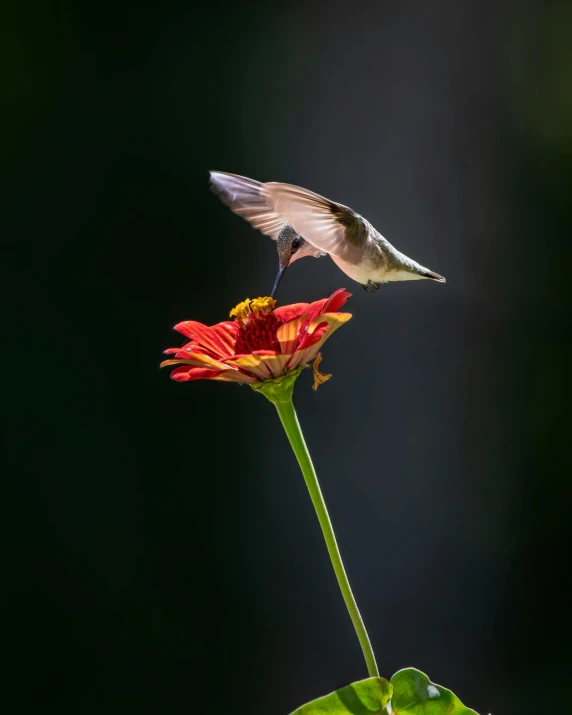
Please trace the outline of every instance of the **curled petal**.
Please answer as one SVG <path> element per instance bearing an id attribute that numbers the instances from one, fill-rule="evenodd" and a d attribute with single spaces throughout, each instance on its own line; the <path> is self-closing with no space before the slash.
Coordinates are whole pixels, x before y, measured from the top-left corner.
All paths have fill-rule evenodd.
<path id="1" fill-rule="evenodd" d="M 322 361 L 321 353 L 318 353 L 313 363 L 313 373 L 314 377 L 313 390 L 316 391 L 319 386 L 330 379 L 333 376 L 330 374 L 324 374 L 319 371 L 319 366 Z"/>

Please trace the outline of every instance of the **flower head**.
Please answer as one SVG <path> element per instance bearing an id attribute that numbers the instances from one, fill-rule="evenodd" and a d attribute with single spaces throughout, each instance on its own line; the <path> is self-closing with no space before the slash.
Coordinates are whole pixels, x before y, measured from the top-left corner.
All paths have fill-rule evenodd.
<path id="1" fill-rule="evenodd" d="M 317 368 L 321 359 L 320 348 L 335 330 L 351 318 L 351 314 L 339 311 L 351 294 L 340 288 L 330 298 L 310 303 L 299 303 L 275 308 L 275 301 L 268 297 L 246 300 L 236 306 L 230 313 L 231 320 L 208 326 L 195 321 L 186 321 L 176 325 L 175 329 L 190 340 L 180 348 L 171 348 L 165 351 L 175 357 L 163 362 L 161 366 L 175 366 L 170 378 L 183 382 L 201 379 L 208 379 L 255 384 L 291 373 L 314 361 L 314 389 L 332 376 L 320 374 Z"/>

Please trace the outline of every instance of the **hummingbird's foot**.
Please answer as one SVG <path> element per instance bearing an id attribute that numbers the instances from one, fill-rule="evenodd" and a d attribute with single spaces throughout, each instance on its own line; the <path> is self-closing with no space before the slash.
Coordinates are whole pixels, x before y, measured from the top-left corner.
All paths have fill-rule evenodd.
<path id="1" fill-rule="evenodd" d="M 361 284 L 365 291 L 368 292 L 373 292 L 377 291 L 380 287 L 381 284 L 373 281 L 369 280 L 367 284 Z"/>

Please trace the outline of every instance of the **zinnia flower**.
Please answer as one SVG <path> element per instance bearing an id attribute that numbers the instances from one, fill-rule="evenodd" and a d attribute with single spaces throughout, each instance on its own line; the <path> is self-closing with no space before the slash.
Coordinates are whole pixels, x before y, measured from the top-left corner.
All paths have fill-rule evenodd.
<path id="1" fill-rule="evenodd" d="M 321 360 L 320 349 L 333 332 L 352 317 L 350 313 L 337 312 L 351 294 L 340 288 L 330 298 L 310 303 L 299 303 L 275 308 L 276 301 L 268 297 L 246 300 L 235 307 L 230 314 L 232 321 L 225 321 L 209 327 L 193 320 L 176 324 L 175 329 L 191 341 L 179 348 L 170 348 L 164 352 L 174 355 L 174 359 L 165 360 L 160 366 L 176 366 L 170 377 L 180 382 L 207 379 L 253 384 L 276 378 L 301 368 L 314 361 L 314 389 L 331 377 L 317 371 Z"/>

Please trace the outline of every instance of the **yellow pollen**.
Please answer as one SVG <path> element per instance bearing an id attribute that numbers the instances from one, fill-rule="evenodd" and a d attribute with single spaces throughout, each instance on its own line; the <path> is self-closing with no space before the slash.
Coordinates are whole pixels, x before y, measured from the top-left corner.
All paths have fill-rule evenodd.
<path id="1" fill-rule="evenodd" d="M 272 297 L 261 297 L 252 300 L 248 298 L 237 305 L 230 312 L 230 317 L 242 322 L 250 317 L 253 313 L 257 318 L 267 315 L 272 312 L 277 302 Z"/>
<path id="2" fill-rule="evenodd" d="M 314 391 L 322 384 L 331 378 L 333 376 L 330 374 L 324 374 L 319 371 L 319 366 L 322 360 L 321 353 L 318 353 L 313 363 L 313 367 L 314 381 L 313 387 Z"/>

